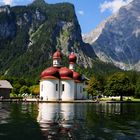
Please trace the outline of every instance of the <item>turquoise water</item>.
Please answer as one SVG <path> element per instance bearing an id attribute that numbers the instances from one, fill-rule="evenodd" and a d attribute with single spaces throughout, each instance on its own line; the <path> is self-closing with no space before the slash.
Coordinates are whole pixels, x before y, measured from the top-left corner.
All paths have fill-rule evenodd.
<path id="1" fill-rule="evenodd" d="M 116 103 L 88 103 L 90 104 L 84 103 L 79 103 L 74 104 L 64 103 L 61 104 L 49 103 L 2 103 L 0 102 L 0 140 L 60 140 L 103 140 L 140 140 L 140 103 L 122 103 L 124 104 Z"/>

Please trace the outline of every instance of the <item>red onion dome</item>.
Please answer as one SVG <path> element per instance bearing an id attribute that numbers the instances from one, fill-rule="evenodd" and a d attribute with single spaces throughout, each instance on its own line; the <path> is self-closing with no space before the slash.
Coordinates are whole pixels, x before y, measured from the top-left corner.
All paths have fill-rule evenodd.
<path id="1" fill-rule="evenodd" d="M 61 79 L 67 79 L 68 80 L 73 79 L 73 71 L 72 71 L 66 67 L 63 67 L 59 69 L 59 72 Z"/>
<path id="2" fill-rule="evenodd" d="M 41 78 L 44 79 L 48 79 L 46 78 L 50 79 L 54 79 L 59 78 L 59 72 L 57 68 L 53 67 L 50 67 L 46 69 L 41 73 Z"/>
<path id="3" fill-rule="evenodd" d="M 58 59 L 62 58 L 62 54 L 59 49 L 53 54 L 53 59 Z"/>
<path id="4" fill-rule="evenodd" d="M 75 54 L 72 52 L 69 56 L 69 62 L 72 63 L 76 63 L 77 58 Z"/>
<path id="5" fill-rule="evenodd" d="M 76 72 L 73 72 L 73 78 L 75 81 L 76 82 L 81 82 L 81 78 L 82 80 L 80 73 Z"/>

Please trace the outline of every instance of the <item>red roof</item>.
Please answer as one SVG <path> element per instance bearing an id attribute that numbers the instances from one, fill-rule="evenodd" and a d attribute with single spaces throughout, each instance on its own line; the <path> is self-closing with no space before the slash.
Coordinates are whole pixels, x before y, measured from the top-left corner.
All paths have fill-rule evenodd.
<path id="1" fill-rule="evenodd" d="M 59 49 L 53 54 L 53 59 L 58 59 L 62 58 L 62 54 Z"/>
<path id="2" fill-rule="evenodd" d="M 73 71 L 72 71 L 66 67 L 63 67 L 59 69 L 60 78 L 63 79 L 67 79 L 68 80 L 73 79 Z"/>
<path id="3" fill-rule="evenodd" d="M 46 69 L 41 73 L 41 78 L 44 79 L 54 79 L 59 78 L 59 73 L 58 68 L 54 67 L 50 67 Z"/>
<path id="4" fill-rule="evenodd" d="M 77 58 L 75 54 L 73 53 L 72 52 L 69 56 L 69 62 L 72 63 L 76 63 Z"/>
<path id="5" fill-rule="evenodd" d="M 80 73 L 76 72 L 73 72 L 73 80 L 74 78 L 75 82 L 79 82 L 77 83 L 81 82 L 81 77 Z"/>
<path id="6" fill-rule="evenodd" d="M 68 80 L 75 79 L 73 80 L 77 83 L 81 83 L 82 82 L 81 78 L 82 80 L 80 73 L 76 72 L 74 72 L 66 67 L 57 68 L 55 67 L 50 67 L 46 69 L 41 73 L 41 79 L 63 79 Z"/>

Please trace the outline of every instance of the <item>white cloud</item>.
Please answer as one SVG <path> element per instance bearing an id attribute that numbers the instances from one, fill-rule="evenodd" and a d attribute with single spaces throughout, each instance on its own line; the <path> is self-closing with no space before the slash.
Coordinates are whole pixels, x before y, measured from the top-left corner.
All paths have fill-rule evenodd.
<path id="1" fill-rule="evenodd" d="M 77 12 L 79 13 L 77 14 L 84 15 L 84 11 L 82 10 L 81 10 Z"/>
<path id="2" fill-rule="evenodd" d="M 120 7 L 124 6 L 133 1 L 134 0 L 117 0 L 107 1 L 107 0 L 102 4 L 100 6 L 100 11 L 102 12 L 106 12 L 104 11 L 109 10 L 113 13 L 117 12 L 120 8 Z"/>
<path id="3" fill-rule="evenodd" d="M 17 5 L 21 3 L 24 4 L 24 1 L 26 1 L 26 3 L 30 3 L 34 1 L 35 0 L 0 0 L 0 5 L 13 5 L 11 6 L 16 5 Z"/>
<path id="4" fill-rule="evenodd" d="M 13 0 L 2 0 L 2 2 L 6 5 L 12 5 L 13 4 Z"/>

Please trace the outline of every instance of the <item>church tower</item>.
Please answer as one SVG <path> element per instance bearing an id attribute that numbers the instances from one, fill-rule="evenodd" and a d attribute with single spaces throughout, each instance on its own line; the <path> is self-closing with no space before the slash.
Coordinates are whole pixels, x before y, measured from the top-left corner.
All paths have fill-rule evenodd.
<path id="1" fill-rule="evenodd" d="M 72 52 L 69 56 L 69 69 L 73 71 L 75 70 L 75 64 L 77 59 L 76 55 Z"/>
<path id="2" fill-rule="evenodd" d="M 61 67 L 62 59 L 62 55 L 59 49 L 53 54 L 53 67 Z"/>

